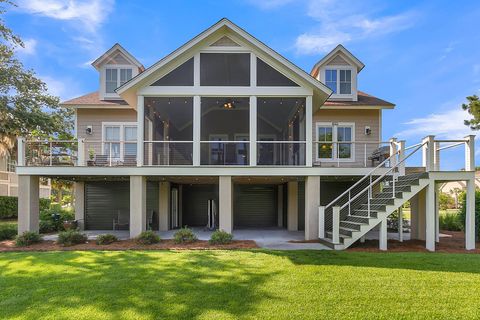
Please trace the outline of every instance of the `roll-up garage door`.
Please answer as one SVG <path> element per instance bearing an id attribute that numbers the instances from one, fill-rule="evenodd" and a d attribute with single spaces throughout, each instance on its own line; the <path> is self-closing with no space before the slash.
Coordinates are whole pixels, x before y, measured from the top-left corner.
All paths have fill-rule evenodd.
<path id="1" fill-rule="evenodd" d="M 270 227 L 277 226 L 278 222 L 277 203 L 277 186 L 273 185 L 235 185 L 234 212 L 234 223 L 235 227 Z"/>
<path id="2" fill-rule="evenodd" d="M 182 190 L 182 225 L 191 227 L 200 226 L 206 226 L 208 218 L 207 213 L 208 199 L 214 199 L 218 207 L 218 197 L 217 193 L 218 185 L 209 185 L 195 184 L 193 185 L 183 185 Z"/>
<path id="3" fill-rule="evenodd" d="M 87 230 L 111 230 L 113 227 L 113 221 L 119 214 L 121 221 L 129 221 L 130 202 L 129 195 L 129 182 L 89 182 L 85 184 L 85 222 Z"/>

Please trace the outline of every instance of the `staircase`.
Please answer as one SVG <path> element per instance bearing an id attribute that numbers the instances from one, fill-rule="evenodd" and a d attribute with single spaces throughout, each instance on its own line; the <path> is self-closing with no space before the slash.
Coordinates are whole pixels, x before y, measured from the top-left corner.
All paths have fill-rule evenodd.
<path id="1" fill-rule="evenodd" d="M 406 157 L 397 152 L 374 169 L 368 174 L 326 206 L 319 207 L 319 236 L 320 242 L 329 247 L 336 250 L 346 249 L 383 221 L 400 207 L 428 185 L 430 180 L 427 172 L 404 175 L 405 166 L 405 160 L 420 149 L 424 145 L 420 145 Z"/>

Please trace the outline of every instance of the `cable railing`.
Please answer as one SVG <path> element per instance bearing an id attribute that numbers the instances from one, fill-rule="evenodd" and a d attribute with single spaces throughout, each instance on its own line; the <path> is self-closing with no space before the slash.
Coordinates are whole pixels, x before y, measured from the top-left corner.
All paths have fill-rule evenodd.
<path id="1" fill-rule="evenodd" d="M 78 156 L 77 152 L 78 144 L 77 140 L 30 140 L 25 142 L 24 149 L 24 158 L 26 166 L 75 166 L 77 162 Z"/>
<path id="2" fill-rule="evenodd" d="M 306 141 L 263 141 L 257 141 L 257 164 L 260 166 L 304 166 L 306 163 Z"/>
<path id="3" fill-rule="evenodd" d="M 144 166 L 189 166 L 193 165 L 193 141 L 144 141 Z"/>

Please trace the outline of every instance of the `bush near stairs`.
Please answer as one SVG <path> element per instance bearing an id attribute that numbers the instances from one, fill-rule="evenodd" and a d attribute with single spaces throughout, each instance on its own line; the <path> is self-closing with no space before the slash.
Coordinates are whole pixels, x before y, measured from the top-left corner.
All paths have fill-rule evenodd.
<path id="1" fill-rule="evenodd" d="M 480 238 L 480 190 L 477 189 L 475 192 L 475 228 L 476 240 L 478 241 Z M 461 205 L 460 214 L 463 225 L 465 228 L 466 207 L 466 192 L 463 192 L 460 197 L 461 199 Z"/>

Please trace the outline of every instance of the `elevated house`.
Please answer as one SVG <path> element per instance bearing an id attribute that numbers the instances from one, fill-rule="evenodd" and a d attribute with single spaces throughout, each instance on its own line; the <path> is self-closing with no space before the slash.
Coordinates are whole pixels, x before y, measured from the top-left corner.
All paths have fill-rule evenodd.
<path id="1" fill-rule="evenodd" d="M 474 249 L 474 136 L 455 141 L 437 140 L 432 135 L 410 145 L 398 138 L 382 140 L 382 112 L 394 109 L 394 104 L 360 91 L 357 84 L 364 64 L 340 44 L 314 66 L 309 74 L 227 19 L 222 19 L 147 69 L 121 45 L 116 44 L 92 63 L 99 75 L 99 88 L 95 92 L 67 101 L 63 105 L 74 108 L 76 116 L 76 140 L 49 142 L 19 140 L 20 209 L 19 231 L 38 230 L 38 177 L 60 177 L 75 181 L 76 216 L 85 230 L 127 229 L 133 238 L 146 229 L 163 231 L 186 226 L 219 228 L 229 232 L 245 228 L 260 230 L 282 228 L 292 231 L 304 230 L 305 240 L 319 239 L 334 249 L 345 249 L 374 228 L 380 229 L 380 248 L 387 249 L 386 218 L 408 200 L 412 201 L 412 238 L 425 239 L 428 250 L 434 250 L 438 237 L 438 212 L 435 199 L 436 185 L 442 181 L 457 180 L 466 181 L 468 193 L 466 248 Z M 441 171 L 440 150 L 453 147 L 464 148 L 459 153 L 465 160 L 465 171 Z M 407 164 L 416 157 L 424 159 L 414 168 Z"/>

